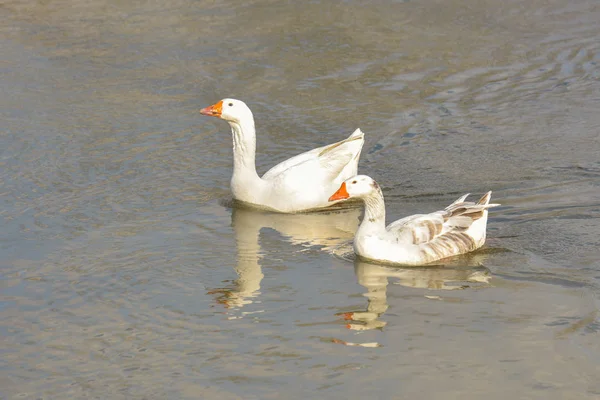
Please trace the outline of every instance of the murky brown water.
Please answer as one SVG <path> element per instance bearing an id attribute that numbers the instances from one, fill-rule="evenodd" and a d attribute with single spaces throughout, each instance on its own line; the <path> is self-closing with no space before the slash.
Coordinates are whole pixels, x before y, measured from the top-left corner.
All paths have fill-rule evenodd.
<path id="1" fill-rule="evenodd" d="M 7 0 L 0 5 L 2 130 L 0 135 L 1 399 L 82 398 L 272 399 L 277 398 L 596 399 L 600 393 L 600 14 L 597 0 L 297 2 L 270 1 L 220 2 L 179 0 L 132 2 Z M 359 169 L 382 183 L 390 218 L 439 209 L 462 193 L 494 190 L 493 201 L 504 205 L 491 213 L 487 248 L 438 268 L 396 269 L 354 261 L 346 251 L 361 210 L 309 215 L 278 215 L 230 208 L 228 183 L 232 164 L 230 130 L 224 122 L 199 116 L 197 110 L 227 96 L 246 100 L 257 118 L 259 172 L 296 153 L 343 138 L 359 126 L 368 136 Z"/>

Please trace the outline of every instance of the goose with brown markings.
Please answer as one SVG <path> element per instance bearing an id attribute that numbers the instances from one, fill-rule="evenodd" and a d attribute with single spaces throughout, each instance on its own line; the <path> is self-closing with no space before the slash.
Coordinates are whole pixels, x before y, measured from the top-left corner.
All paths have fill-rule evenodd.
<path id="1" fill-rule="evenodd" d="M 378 184 L 370 176 L 360 175 L 351 178 L 342 183 L 339 189 L 330 197 L 330 202 L 354 198 L 361 199 L 365 205 L 365 213 L 354 239 L 354 252 L 361 258 L 387 264 L 422 265 L 453 256 L 470 252 L 479 248 L 485 243 L 488 209 L 500 204 L 490 204 L 491 191 L 486 193 L 478 202 L 464 201 L 468 195 L 462 196 L 443 210 L 427 214 L 419 214 L 406 217 L 393 222 L 386 227 L 385 222 L 385 207 L 383 194 Z"/>

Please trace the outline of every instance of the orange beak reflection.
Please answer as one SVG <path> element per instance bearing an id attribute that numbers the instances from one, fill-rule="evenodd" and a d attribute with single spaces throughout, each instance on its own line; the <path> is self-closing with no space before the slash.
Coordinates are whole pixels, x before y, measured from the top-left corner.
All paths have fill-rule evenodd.
<path id="1" fill-rule="evenodd" d="M 200 110 L 200 113 L 207 116 L 221 117 L 222 111 L 223 102 L 219 100 L 219 102 L 211 106 L 204 108 Z"/>
<path id="2" fill-rule="evenodd" d="M 346 189 L 346 186 L 345 181 L 336 192 L 327 200 L 332 201 L 347 199 L 350 197 Z"/>

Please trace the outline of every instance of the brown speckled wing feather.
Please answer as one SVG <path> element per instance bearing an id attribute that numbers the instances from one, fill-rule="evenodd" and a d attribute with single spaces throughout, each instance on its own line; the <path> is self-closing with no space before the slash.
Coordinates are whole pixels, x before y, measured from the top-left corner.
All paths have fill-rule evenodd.
<path id="1" fill-rule="evenodd" d="M 408 216 L 391 224 L 386 228 L 390 232 L 395 232 L 397 239 L 421 246 L 424 258 L 437 259 L 468 252 L 477 248 L 477 242 L 466 232 L 473 222 L 483 217 L 485 210 L 498 204 L 489 204 L 491 192 L 487 192 L 477 203 L 464 201 L 468 194 L 461 197 L 443 210 L 428 214 Z"/>

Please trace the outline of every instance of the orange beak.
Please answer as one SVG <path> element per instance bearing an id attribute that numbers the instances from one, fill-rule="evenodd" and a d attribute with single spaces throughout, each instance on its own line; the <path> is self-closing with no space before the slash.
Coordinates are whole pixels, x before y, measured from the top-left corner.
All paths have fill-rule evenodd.
<path id="1" fill-rule="evenodd" d="M 207 116 L 221 117 L 223 103 L 224 102 L 220 101 L 219 102 L 209 107 L 204 108 L 200 110 L 200 113 Z"/>
<path id="2" fill-rule="evenodd" d="M 347 199 L 350 197 L 346 189 L 346 185 L 344 181 L 340 187 L 329 199 L 329 201 L 333 201 Z"/>

